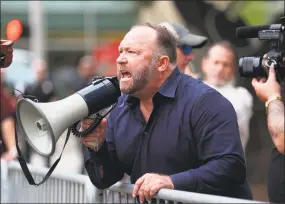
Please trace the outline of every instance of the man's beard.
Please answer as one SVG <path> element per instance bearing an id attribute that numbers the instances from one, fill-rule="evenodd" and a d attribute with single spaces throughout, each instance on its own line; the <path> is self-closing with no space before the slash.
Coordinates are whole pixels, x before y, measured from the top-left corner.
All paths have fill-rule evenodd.
<path id="1" fill-rule="evenodd" d="M 156 61 L 157 61 L 156 57 L 154 57 L 147 66 L 146 66 L 139 70 L 135 74 L 131 73 L 132 75 L 132 82 L 127 89 L 121 89 L 121 92 L 125 94 L 134 94 L 134 93 L 143 89 L 144 89 L 151 79 L 155 71 L 156 67 Z"/>

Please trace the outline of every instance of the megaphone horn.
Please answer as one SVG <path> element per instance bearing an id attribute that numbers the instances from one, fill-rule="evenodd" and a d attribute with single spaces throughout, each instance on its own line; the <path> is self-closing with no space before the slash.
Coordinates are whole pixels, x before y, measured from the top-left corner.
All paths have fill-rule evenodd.
<path id="1" fill-rule="evenodd" d="M 92 81 L 92 84 L 70 96 L 64 99 L 55 102 L 43 103 L 35 102 L 27 98 L 23 98 L 18 101 L 16 107 L 16 117 L 19 124 L 19 127 L 31 147 L 38 153 L 43 156 L 50 156 L 54 154 L 56 143 L 65 130 L 76 122 L 90 115 L 106 108 L 116 103 L 121 94 L 118 81 L 116 77 L 104 77 L 104 78 Z"/>

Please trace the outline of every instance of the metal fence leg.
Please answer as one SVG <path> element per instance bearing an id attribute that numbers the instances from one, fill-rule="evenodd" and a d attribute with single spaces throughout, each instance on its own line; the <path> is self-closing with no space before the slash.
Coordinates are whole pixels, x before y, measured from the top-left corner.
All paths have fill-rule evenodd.
<path id="1" fill-rule="evenodd" d="M 9 201 L 9 190 L 8 173 L 8 162 L 2 159 L 1 160 L 1 179 L 0 177 L 1 183 L 1 193 L 0 197 L 1 203 L 8 203 Z"/>
<path id="2" fill-rule="evenodd" d="M 86 189 L 86 203 L 103 203 L 104 199 L 103 196 L 103 190 L 98 189 L 93 185 L 89 179 L 88 178 L 85 185 Z"/>

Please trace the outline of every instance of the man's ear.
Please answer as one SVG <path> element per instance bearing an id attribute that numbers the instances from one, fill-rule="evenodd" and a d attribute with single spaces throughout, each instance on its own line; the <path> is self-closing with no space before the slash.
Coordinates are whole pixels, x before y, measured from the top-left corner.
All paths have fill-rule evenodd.
<path id="1" fill-rule="evenodd" d="M 201 70 L 204 74 L 206 70 L 205 69 L 206 65 L 207 67 L 207 60 L 208 60 L 206 56 L 204 56 L 203 58 L 202 56 L 201 63 Z"/>
<path id="2" fill-rule="evenodd" d="M 158 71 L 161 72 L 165 71 L 169 65 L 170 61 L 169 63 L 169 57 L 167 56 L 161 56 L 158 61 Z"/>

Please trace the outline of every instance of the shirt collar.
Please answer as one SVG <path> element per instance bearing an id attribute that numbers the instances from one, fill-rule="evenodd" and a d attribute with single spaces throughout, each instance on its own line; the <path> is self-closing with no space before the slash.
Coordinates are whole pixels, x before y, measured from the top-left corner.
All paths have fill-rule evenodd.
<path id="1" fill-rule="evenodd" d="M 158 92 L 159 93 L 163 96 L 174 99 L 179 82 L 181 78 L 181 73 L 177 67 L 176 67 L 162 85 L 159 89 Z M 130 95 L 126 95 L 124 101 L 125 102 L 133 105 L 139 102 L 139 99 Z"/>
<path id="2" fill-rule="evenodd" d="M 176 90 L 178 85 L 181 78 L 181 73 L 177 67 L 172 71 L 172 73 L 170 75 L 162 85 L 159 90 L 158 92 L 162 95 L 169 98 L 175 98 Z"/>

